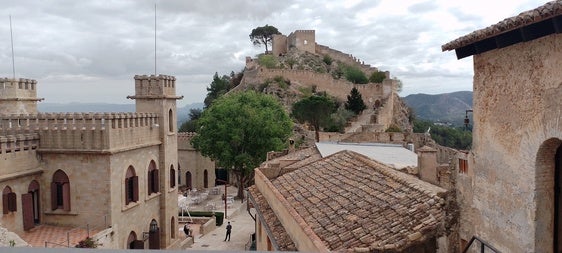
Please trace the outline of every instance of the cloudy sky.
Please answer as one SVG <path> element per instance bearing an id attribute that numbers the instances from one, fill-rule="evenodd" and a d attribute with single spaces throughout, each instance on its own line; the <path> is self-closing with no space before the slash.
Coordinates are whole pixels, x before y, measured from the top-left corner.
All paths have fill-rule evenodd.
<path id="1" fill-rule="evenodd" d="M 317 43 L 354 55 L 366 63 L 391 72 L 391 76 L 401 79 L 405 85 L 401 96 L 417 93 L 432 94 L 472 89 L 472 57 L 456 60 L 454 52 L 441 52 L 440 46 L 460 36 L 496 23 L 503 19 L 537 7 L 547 2 L 535 0 L 466 0 L 459 1 L 441 0 L 350 0 L 332 1 L 310 0 L 227 0 L 115 0 L 107 1 L 45 0 L 0 0 L 0 77 L 12 77 L 12 67 L 9 16 L 12 16 L 16 77 L 37 79 L 39 96 L 52 103 L 81 102 L 134 103 L 124 97 L 134 94 L 134 74 L 154 74 L 154 5 L 157 4 L 157 73 L 177 76 L 177 93 L 185 96 L 180 105 L 203 101 L 213 73 L 225 74 L 243 69 L 246 56 L 253 56 L 264 51 L 263 47 L 254 47 L 247 36 L 253 28 L 267 24 L 276 26 L 283 35 L 301 29 L 315 29 Z"/>

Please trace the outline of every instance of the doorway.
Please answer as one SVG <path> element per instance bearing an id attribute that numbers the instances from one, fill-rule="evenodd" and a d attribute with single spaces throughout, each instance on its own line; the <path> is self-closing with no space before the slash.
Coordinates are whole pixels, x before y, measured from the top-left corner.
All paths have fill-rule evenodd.
<path id="1" fill-rule="evenodd" d="M 191 190 L 192 188 L 192 176 L 190 171 L 187 171 L 186 174 L 186 185 L 187 189 Z"/>

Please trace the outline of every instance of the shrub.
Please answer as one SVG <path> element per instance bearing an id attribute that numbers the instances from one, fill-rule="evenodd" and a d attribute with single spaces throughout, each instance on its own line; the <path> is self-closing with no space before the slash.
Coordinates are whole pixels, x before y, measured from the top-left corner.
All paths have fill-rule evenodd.
<path id="1" fill-rule="evenodd" d="M 402 129 L 401 131 L 400 127 L 397 126 L 393 124 L 389 126 L 385 131 L 386 132 L 402 132 Z"/>
<path id="2" fill-rule="evenodd" d="M 333 63 L 333 59 L 328 55 L 324 55 L 323 58 L 323 62 L 327 65 L 329 66 L 330 65 Z"/>
<path id="3" fill-rule="evenodd" d="M 364 84 L 368 83 L 368 80 L 366 76 L 363 72 L 363 71 L 358 68 L 350 66 L 349 66 L 345 68 L 344 73 L 345 78 L 349 81 L 355 84 Z"/>
<path id="4" fill-rule="evenodd" d="M 278 64 L 278 62 L 276 58 L 272 55 L 263 55 L 263 54 L 258 56 L 258 61 L 260 65 L 265 67 L 269 69 L 276 68 Z"/>
<path id="5" fill-rule="evenodd" d="M 369 78 L 369 81 L 373 83 L 382 83 L 385 78 L 386 80 L 386 74 L 385 72 L 377 71 L 372 73 Z"/>
<path id="6" fill-rule="evenodd" d="M 101 244 L 96 241 L 95 241 L 90 237 L 86 237 L 86 238 L 80 241 L 79 242 L 75 247 L 78 248 L 96 248 L 101 245 Z"/>

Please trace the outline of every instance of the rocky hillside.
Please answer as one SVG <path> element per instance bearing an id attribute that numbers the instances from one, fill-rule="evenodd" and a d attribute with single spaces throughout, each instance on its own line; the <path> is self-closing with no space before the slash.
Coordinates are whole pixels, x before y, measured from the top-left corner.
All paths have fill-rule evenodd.
<path id="1" fill-rule="evenodd" d="M 449 122 L 455 125 L 461 125 L 465 116 L 467 110 L 472 108 L 473 98 L 472 91 L 460 91 L 456 92 L 432 95 L 424 94 L 415 94 L 409 95 L 403 98 L 406 104 L 413 109 L 417 118 L 428 120 L 435 122 Z"/>

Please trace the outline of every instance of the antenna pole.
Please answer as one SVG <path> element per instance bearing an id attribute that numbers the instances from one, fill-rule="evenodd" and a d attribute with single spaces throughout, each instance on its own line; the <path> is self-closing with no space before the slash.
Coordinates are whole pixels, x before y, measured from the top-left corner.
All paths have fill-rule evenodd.
<path id="1" fill-rule="evenodd" d="M 156 77 L 157 73 L 157 22 L 156 9 L 156 5 L 155 3 L 154 10 L 154 51 L 155 55 L 154 62 L 154 74 Z"/>
<path id="2" fill-rule="evenodd" d="M 12 24 L 11 15 L 9 15 L 10 25 L 11 44 L 12 60 L 13 78 L 14 80 L 15 78 L 15 69 L 14 50 L 13 39 Z"/>

